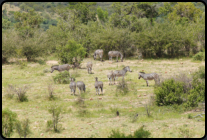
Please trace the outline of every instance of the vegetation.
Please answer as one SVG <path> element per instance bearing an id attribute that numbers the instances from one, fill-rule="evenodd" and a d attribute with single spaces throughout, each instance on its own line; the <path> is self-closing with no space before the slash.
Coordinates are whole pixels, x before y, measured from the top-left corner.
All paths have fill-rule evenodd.
<path id="1" fill-rule="evenodd" d="M 6 108 L 7 109 L 3 109 L 2 112 L 2 134 L 5 138 L 9 138 L 12 134 L 14 131 L 14 127 L 15 129 L 14 125 L 17 117 L 17 114 L 11 111 L 10 109 Z"/>
<path id="2" fill-rule="evenodd" d="M 115 2 L 5 2 L 2 7 L 2 130 L 2 136 L 7 137 L 91 137 L 167 137 L 202 137 L 205 133 L 205 117 L 202 117 L 205 104 L 205 5 L 199 2 Z M 119 77 L 117 85 L 108 85 L 107 72 L 111 70 L 117 70 L 124 66 L 130 66 L 133 72 L 127 73 L 123 82 Z M 147 87 L 144 79 L 137 79 L 137 71 L 143 71 L 147 73 L 155 72 L 159 74 L 161 81 L 161 85 L 156 85 L 152 79 L 148 81 L 151 86 Z M 77 87 L 75 96 L 70 96 L 69 81 L 70 76 L 77 81 L 83 81 L 86 85 L 86 92 L 79 94 Z M 56 71 L 50 74 L 50 67 L 56 63 L 65 63 L 72 64 L 78 69 L 62 72 Z M 119 50 L 124 56 L 124 62 L 108 62 L 108 52 L 112 50 Z M 95 95 L 94 77 L 99 77 L 104 84 L 103 94 L 99 96 Z M 93 54 L 96 49 L 104 49 L 104 62 L 93 60 Z M 93 74 L 87 74 L 86 65 L 89 60 L 93 63 Z M 17 116 L 24 119 L 21 121 L 16 120 Z M 17 96 L 17 101 L 12 99 Z M 52 116 L 52 120 L 47 118 Z M 45 60 L 53 60 L 48 62 Z"/>
<path id="3" fill-rule="evenodd" d="M 192 78 L 188 78 L 185 74 L 181 74 L 177 77 L 175 76 L 172 78 L 165 80 L 160 84 L 162 85 L 157 86 L 154 90 L 156 97 L 156 104 L 159 105 L 168 105 L 177 104 L 179 105 L 183 103 L 186 108 L 198 106 L 198 102 L 203 102 L 205 99 L 205 69 L 204 67 L 200 67 L 198 71 L 197 71 L 193 74 Z"/>
<path id="4" fill-rule="evenodd" d="M 19 135 L 20 139 L 22 137 L 26 138 L 30 133 L 31 135 L 31 131 L 29 127 L 29 123 L 30 123 L 29 119 L 26 119 L 24 120 L 20 122 L 21 121 L 16 121 L 15 126 L 16 126 L 16 130 Z"/>
<path id="5" fill-rule="evenodd" d="M 112 134 L 107 138 L 150 138 L 148 137 L 152 134 L 148 131 L 146 130 L 144 130 L 144 126 L 141 127 L 137 130 L 134 132 L 134 135 L 130 134 L 131 135 L 126 135 L 123 133 L 119 132 L 119 130 L 115 131 L 117 130 L 112 130 Z"/>
<path id="6" fill-rule="evenodd" d="M 61 72 L 57 74 L 55 75 L 57 76 L 53 76 L 54 83 L 61 84 L 69 84 L 70 82 L 69 77 L 70 79 L 70 75 L 68 71 L 63 71 L 65 72 Z"/>
<path id="7" fill-rule="evenodd" d="M 51 112 L 52 116 L 52 120 L 47 121 L 47 131 L 51 129 L 49 128 L 53 128 L 53 131 L 56 132 L 60 132 L 61 127 L 62 126 L 57 123 L 59 123 L 61 118 L 60 119 L 61 107 L 60 106 L 56 106 L 56 104 L 54 104 L 50 106 L 48 110 L 50 114 Z"/>
<path id="8" fill-rule="evenodd" d="M 198 53 L 193 56 L 193 60 L 197 60 L 201 61 L 204 60 L 205 62 L 205 52 L 200 52 Z"/>

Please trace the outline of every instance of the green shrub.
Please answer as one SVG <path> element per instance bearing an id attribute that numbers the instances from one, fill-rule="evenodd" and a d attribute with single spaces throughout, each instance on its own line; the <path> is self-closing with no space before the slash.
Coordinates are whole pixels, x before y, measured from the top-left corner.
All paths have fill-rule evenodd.
<path id="1" fill-rule="evenodd" d="M 192 119 L 194 117 L 190 114 L 188 114 L 188 119 Z"/>
<path id="2" fill-rule="evenodd" d="M 22 69 L 26 67 L 27 67 L 27 62 L 21 60 L 17 60 L 17 65 L 21 66 L 20 67 L 20 69 Z"/>
<path id="3" fill-rule="evenodd" d="M 77 61 L 80 65 L 80 63 L 84 57 L 86 53 L 86 49 L 80 44 L 78 43 L 74 40 L 69 40 L 65 46 L 58 46 L 56 47 L 57 51 L 56 50 L 58 58 L 60 59 L 62 63 L 66 63 L 73 64 L 73 60 L 74 58 L 76 63 Z M 68 53 L 69 52 L 71 53 Z"/>
<path id="4" fill-rule="evenodd" d="M 182 82 L 178 82 L 177 80 L 177 82 L 173 79 L 169 79 L 167 80 L 163 82 L 162 82 L 160 86 L 155 87 L 154 92 L 156 96 L 156 104 L 159 105 L 166 105 L 177 104 L 181 104 L 183 101 L 182 96 L 184 95 L 184 91 L 183 89 L 184 83 Z"/>
<path id="5" fill-rule="evenodd" d="M 46 63 L 44 60 L 40 59 L 37 61 L 40 65 L 45 65 Z"/>
<path id="6" fill-rule="evenodd" d="M 57 123 L 59 123 L 61 118 L 60 119 L 60 114 L 62 110 L 61 111 L 61 107 L 56 105 L 57 104 L 53 104 L 49 107 L 48 111 L 50 111 L 48 112 L 52 114 L 52 122 L 51 120 L 47 121 L 47 130 L 52 128 L 53 127 L 54 132 L 60 132 L 61 126 Z"/>
<path id="7" fill-rule="evenodd" d="M 152 134 L 148 131 L 143 129 L 144 126 L 141 127 L 137 130 L 134 132 L 134 135 L 130 135 L 132 134 L 126 136 L 124 133 L 119 132 L 119 130 L 115 131 L 117 130 L 112 130 L 112 134 L 107 138 L 150 138 L 148 137 Z"/>
<path id="8" fill-rule="evenodd" d="M 205 60 L 205 52 L 200 52 L 198 53 L 193 56 L 193 60 L 199 60 L 200 61 Z"/>
<path id="9" fill-rule="evenodd" d="M 198 68 L 200 69 L 194 73 L 193 72 L 193 76 L 192 87 L 194 87 L 190 90 L 190 94 L 188 95 L 188 99 L 186 103 L 185 104 L 186 107 L 194 107 L 198 106 L 198 103 L 201 102 L 205 101 L 205 67 L 203 66 Z"/>
<path id="10" fill-rule="evenodd" d="M 6 138 L 10 137 L 13 132 L 15 123 L 16 122 L 17 114 L 14 112 L 13 112 L 7 108 L 5 109 L 3 109 L 2 112 L 2 135 Z"/>
<path id="11" fill-rule="evenodd" d="M 70 78 L 69 72 L 67 71 L 62 72 L 58 73 L 56 76 L 53 76 L 53 79 L 55 83 L 60 84 L 69 84 L 70 82 L 69 78 Z"/>
<path id="12" fill-rule="evenodd" d="M 193 107 L 197 107 L 199 102 L 201 102 L 205 101 L 205 67 L 203 66 L 198 68 L 200 69 L 191 75 L 194 75 L 190 78 L 188 78 L 185 74 L 181 74 L 178 76 L 174 76 L 170 79 L 164 80 L 160 85 L 155 87 L 154 91 L 156 96 L 156 104 L 159 105 L 168 105 L 175 104 L 179 105 L 182 103 L 184 104 L 182 104 L 185 109 L 189 109 Z M 179 108 L 180 110 L 181 106 L 172 106 L 176 109 Z"/>
<path id="13" fill-rule="evenodd" d="M 29 119 L 26 119 L 24 120 L 20 122 L 21 121 L 16 121 L 16 125 L 15 123 L 16 127 L 16 130 L 20 137 L 21 138 L 22 137 L 26 138 L 31 132 L 30 128 L 29 127 L 29 123 L 30 123 Z"/>

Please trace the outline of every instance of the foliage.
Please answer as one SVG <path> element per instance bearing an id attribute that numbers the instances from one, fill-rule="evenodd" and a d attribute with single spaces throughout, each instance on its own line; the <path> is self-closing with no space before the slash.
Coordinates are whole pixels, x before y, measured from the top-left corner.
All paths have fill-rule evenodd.
<path id="1" fill-rule="evenodd" d="M 11 25 L 11 21 L 9 21 L 9 20 L 2 17 L 2 29 L 9 29 Z"/>
<path id="2" fill-rule="evenodd" d="M 200 17 L 202 12 L 201 11 L 201 10 L 196 8 L 193 3 L 189 2 L 178 2 L 173 8 L 172 12 L 168 15 L 168 17 L 170 21 L 175 20 L 180 23 L 184 22 L 188 22 L 192 21 L 196 22 L 197 18 L 199 18 Z"/>
<path id="3" fill-rule="evenodd" d="M 61 72 L 57 74 L 55 75 L 57 76 L 53 76 L 53 79 L 55 83 L 60 84 L 69 84 L 70 82 L 69 78 L 70 78 L 69 72 L 67 71 L 63 71 L 65 72 Z"/>
<path id="4" fill-rule="evenodd" d="M 200 52 L 198 53 L 193 56 L 193 60 L 197 60 L 201 61 L 204 60 L 205 62 L 205 52 Z"/>
<path id="5" fill-rule="evenodd" d="M 166 80 L 166 81 L 161 83 L 161 86 L 156 87 L 154 90 L 154 92 L 156 96 L 156 104 L 160 106 L 161 105 L 166 105 L 177 104 L 181 104 L 183 101 L 182 97 L 184 94 L 183 87 L 183 83 L 181 82 L 175 82 L 175 80 L 173 79 L 168 79 L 170 80 Z"/>
<path id="6" fill-rule="evenodd" d="M 98 6 L 97 10 L 97 14 L 99 19 L 100 20 L 105 22 L 108 18 L 108 12 L 103 10 L 102 9 L 102 8 Z"/>
<path id="7" fill-rule="evenodd" d="M 17 100 L 20 102 L 28 101 L 28 99 L 26 95 L 27 90 L 30 88 L 30 87 L 26 85 L 27 86 L 20 87 L 16 87 L 16 84 L 15 86 L 11 85 L 9 85 L 11 90 L 9 91 L 14 92 L 12 93 L 17 95 Z"/>
<path id="8" fill-rule="evenodd" d="M 7 62 L 9 58 L 14 57 L 16 53 L 15 48 L 16 50 L 16 45 L 17 45 L 19 41 L 18 40 L 16 32 L 13 32 L 13 30 L 7 30 L 6 32 L 2 32 L 2 64 Z"/>
<path id="9" fill-rule="evenodd" d="M 59 46 L 55 49 L 57 49 L 57 55 L 59 59 L 60 59 L 62 63 L 66 63 L 73 64 L 74 62 L 76 63 L 78 62 L 80 64 L 82 60 L 86 53 L 85 49 L 82 45 L 77 43 L 77 42 L 73 40 L 69 40 L 67 44 L 64 46 Z M 74 59 L 76 60 L 73 60 Z"/>
<path id="10" fill-rule="evenodd" d="M 49 83 L 48 85 L 48 89 L 49 97 L 48 95 L 49 100 L 53 100 L 56 99 L 54 95 L 54 87 L 53 83 Z"/>
<path id="11" fill-rule="evenodd" d="M 40 59 L 36 61 L 41 65 L 45 65 L 46 63 L 44 60 Z"/>
<path id="12" fill-rule="evenodd" d="M 191 48 L 193 48 L 195 45 L 193 33 L 195 30 L 191 28 L 189 29 L 187 26 L 185 27 L 178 25 L 177 26 L 175 22 L 166 22 L 168 21 L 161 23 L 156 23 L 153 28 L 149 28 L 140 33 L 135 35 L 135 39 L 133 40 L 136 40 L 135 44 L 137 45 L 139 50 L 142 50 L 143 55 L 146 57 L 154 57 L 152 56 L 161 57 L 166 57 L 166 56 L 170 57 L 183 56 L 181 55 L 189 56 Z"/>
<path id="13" fill-rule="evenodd" d="M 7 109 L 3 109 L 2 112 L 2 134 L 5 138 L 9 138 L 12 134 L 14 131 L 14 124 L 16 121 L 17 115 L 16 113 L 11 111 L 10 109 L 6 108 Z"/>
<path id="14" fill-rule="evenodd" d="M 139 2 L 137 6 L 138 8 L 142 9 L 143 12 L 146 17 L 150 19 L 151 26 L 153 23 L 153 18 L 157 17 L 158 15 L 158 9 L 156 7 L 156 2 Z"/>
<path id="15" fill-rule="evenodd" d="M 31 10 L 27 13 L 23 12 L 24 13 L 16 12 L 14 13 L 14 17 L 17 22 L 16 24 L 15 22 L 15 29 L 19 31 L 19 35 L 24 39 L 29 37 L 33 37 L 34 33 L 35 30 L 40 27 L 40 23 L 43 21 L 42 17 L 33 10 Z"/>
<path id="16" fill-rule="evenodd" d="M 20 122 L 21 121 L 16 121 L 15 126 L 16 126 L 16 130 L 20 137 L 21 138 L 22 137 L 26 138 L 31 132 L 30 128 L 29 127 L 29 123 L 30 123 L 29 119 L 26 119 L 24 120 Z"/>
<path id="17" fill-rule="evenodd" d="M 205 100 L 205 67 L 203 66 L 204 67 L 200 67 L 199 70 L 194 73 L 193 74 L 192 78 L 187 78 L 186 75 L 180 74 L 178 77 L 174 76 L 171 78 L 163 81 L 160 86 L 155 87 L 154 91 L 156 96 L 156 103 L 158 106 L 163 105 L 170 105 L 174 104 L 181 105 L 182 102 L 183 104 L 186 109 L 189 108 L 198 106 L 199 101 L 200 102 L 204 102 Z"/>
<path id="18" fill-rule="evenodd" d="M 119 130 L 112 130 L 112 134 L 109 136 L 107 137 L 110 138 L 150 138 L 148 137 L 152 134 L 148 131 L 146 130 L 144 130 L 144 126 L 141 126 L 139 129 L 134 132 L 134 135 L 130 134 L 129 135 L 125 135 L 124 133 L 119 132 Z"/>
<path id="19" fill-rule="evenodd" d="M 185 104 L 186 107 L 194 107 L 198 106 L 199 101 L 200 102 L 204 102 L 205 100 L 205 67 L 203 66 L 198 68 L 200 69 L 193 74 L 192 89 L 190 90 L 190 94 L 188 95 L 188 99 L 186 103 Z"/>
<path id="20" fill-rule="evenodd" d="M 53 105 L 50 105 L 48 110 L 50 114 L 51 112 L 52 116 L 52 122 L 51 124 L 51 120 L 47 121 L 47 128 L 50 129 L 48 128 L 53 127 L 53 129 L 55 132 L 59 132 L 61 127 L 60 127 L 58 123 L 59 123 L 61 118 L 60 117 L 61 110 L 61 106 L 57 106 L 56 104 L 51 104 Z"/>

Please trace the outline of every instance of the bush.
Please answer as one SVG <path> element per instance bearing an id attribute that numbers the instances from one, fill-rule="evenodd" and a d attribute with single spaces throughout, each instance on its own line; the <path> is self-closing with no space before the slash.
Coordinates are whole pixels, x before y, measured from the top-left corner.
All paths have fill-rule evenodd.
<path id="1" fill-rule="evenodd" d="M 200 52 L 198 53 L 193 56 L 193 60 L 197 60 L 200 61 L 205 60 L 205 52 Z"/>
<path id="2" fill-rule="evenodd" d="M 69 78 L 70 78 L 69 72 L 67 71 L 62 72 L 58 73 L 56 76 L 53 76 L 53 79 L 55 83 L 60 84 L 69 84 L 70 82 Z"/>
<path id="3" fill-rule="evenodd" d="M 67 63 L 71 64 L 79 62 L 77 63 L 81 64 L 80 63 L 84 57 L 86 53 L 86 49 L 80 44 L 79 45 L 76 41 L 72 40 L 69 40 L 65 46 L 60 46 L 56 47 L 57 51 L 57 55 L 59 59 L 60 59 L 62 63 L 66 64 Z M 69 52 L 71 53 L 68 53 Z"/>
<path id="4" fill-rule="evenodd" d="M 182 96 L 184 95 L 184 92 L 183 88 L 184 84 L 183 82 L 178 82 L 177 80 L 177 82 L 173 79 L 169 79 L 167 80 L 163 82 L 162 82 L 160 86 L 155 87 L 154 92 L 156 96 L 156 103 L 158 106 L 163 105 L 180 104 L 183 102 Z"/>
<path id="5" fill-rule="evenodd" d="M 115 131 L 116 130 L 112 130 L 112 134 L 109 136 L 107 137 L 110 138 L 150 138 L 148 137 L 152 134 L 148 131 L 143 129 L 145 127 L 143 126 L 141 127 L 137 130 L 134 132 L 134 135 L 130 135 L 132 134 L 126 136 L 124 133 L 119 132 L 119 130 Z"/>
<path id="6" fill-rule="evenodd" d="M 57 104 L 53 104 L 49 107 L 48 111 L 50 111 L 48 112 L 52 114 L 52 120 L 47 121 L 47 130 L 48 130 L 53 127 L 53 129 L 55 132 L 59 132 L 61 128 L 58 123 L 60 122 L 60 119 L 61 107 L 56 105 Z"/>
<path id="7" fill-rule="evenodd" d="M 197 107 L 199 102 L 204 102 L 205 100 L 205 67 L 203 66 L 198 68 L 200 69 L 191 75 L 193 75 L 192 77 L 188 77 L 184 74 L 181 73 L 181 74 L 177 76 L 173 76 L 173 78 L 165 80 L 159 85 L 157 87 L 156 86 L 154 90 L 156 97 L 156 104 L 159 105 L 168 105 L 175 104 L 179 105 L 182 103 L 185 108 Z"/>
<path id="8" fill-rule="evenodd" d="M 22 137 L 26 138 L 31 132 L 30 128 L 29 127 L 29 123 L 30 123 L 29 119 L 26 119 L 24 120 L 20 122 L 21 121 L 16 121 L 16 125 L 15 123 L 16 127 L 16 130 L 20 137 L 21 138 Z"/>
<path id="9" fill-rule="evenodd" d="M 205 67 L 203 66 L 198 68 L 200 69 L 194 73 L 193 74 L 192 89 L 190 90 L 190 94 L 188 95 L 188 99 L 186 103 L 185 104 L 186 107 L 194 107 L 198 106 L 198 103 L 201 102 L 205 101 Z"/>
<path id="10" fill-rule="evenodd" d="M 40 59 L 37 61 L 40 65 L 45 65 L 46 63 L 44 60 Z"/>
<path id="11" fill-rule="evenodd" d="M 126 95 L 129 91 L 127 83 L 123 80 L 122 81 L 118 83 L 116 90 L 116 92 L 121 94 L 122 95 Z M 117 95 L 117 94 L 116 93 L 116 95 Z"/>
<path id="12" fill-rule="evenodd" d="M 14 128 L 14 125 L 16 121 L 17 115 L 15 112 L 13 112 L 7 108 L 5 109 L 3 109 L 2 112 L 2 135 L 6 138 L 10 137 L 13 132 Z"/>
<path id="13" fill-rule="evenodd" d="M 17 45 L 19 41 L 18 42 L 18 37 L 16 33 L 17 32 L 15 32 L 11 30 L 7 30 L 3 32 L 2 33 L 2 64 L 7 63 L 9 58 L 13 57 L 16 53 L 15 51 L 16 47 L 16 45 Z"/>
<path id="14" fill-rule="evenodd" d="M 54 85 L 51 83 L 49 83 L 48 86 L 48 92 L 49 94 L 48 99 L 51 100 L 55 100 L 56 98 L 54 95 Z"/>
<path id="15" fill-rule="evenodd" d="M 12 93 L 13 91 L 13 94 L 17 94 L 17 100 L 21 102 L 28 101 L 28 99 L 26 95 L 27 90 L 31 87 L 27 86 L 21 87 L 12 86 L 14 85 L 9 85 L 11 90 Z"/>
<path id="16" fill-rule="evenodd" d="M 17 60 L 17 65 L 21 66 L 20 67 L 20 69 L 25 69 L 23 68 L 27 67 L 27 62 L 21 60 Z"/>

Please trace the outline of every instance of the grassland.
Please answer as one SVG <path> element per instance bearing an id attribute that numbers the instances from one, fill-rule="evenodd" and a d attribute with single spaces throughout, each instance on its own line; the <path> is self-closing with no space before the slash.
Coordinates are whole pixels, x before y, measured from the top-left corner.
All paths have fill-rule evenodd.
<path id="1" fill-rule="evenodd" d="M 188 137 L 199 138 L 204 136 L 205 132 L 205 119 L 199 117 L 191 119 L 187 119 L 189 114 L 194 116 L 202 112 L 192 110 L 187 112 L 176 110 L 172 106 L 164 107 L 158 107 L 154 105 L 150 105 L 151 117 L 147 117 L 147 113 L 145 108 L 145 104 L 148 104 L 154 96 L 154 81 L 149 81 L 149 87 L 146 86 L 146 82 L 142 79 L 138 79 L 138 72 L 143 70 L 147 73 L 156 72 L 164 78 L 182 72 L 188 73 L 197 70 L 199 66 L 205 65 L 205 61 L 199 62 L 194 62 L 189 59 L 179 59 L 167 60 L 169 59 L 157 60 L 152 59 L 141 61 L 130 59 L 123 62 L 115 62 L 111 63 L 107 60 L 103 62 L 95 61 L 91 58 L 86 58 L 82 64 L 82 68 L 85 68 L 88 61 L 92 61 L 93 65 L 93 74 L 88 74 L 86 69 L 70 70 L 71 74 L 75 74 L 76 71 L 79 75 L 76 79 L 76 81 L 83 81 L 86 85 L 85 102 L 87 113 L 83 118 L 78 114 L 79 108 L 75 103 L 77 100 L 78 96 L 71 95 L 68 84 L 54 84 L 54 92 L 57 99 L 52 101 L 47 100 L 48 92 L 47 87 L 49 83 L 53 81 L 51 78 L 60 72 L 56 71 L 52 73 L 44 73 L 43 70 L 48 69 L 50 70 L 52 63 L 47 63 L 44 66 L 34 62 L 28 63 L 26 67 L 22 68 L 14 62 L 6 65 L 2 65 L 2 109 L 6 108 L 6 107 L 18 114 L 18 119 L 29 118 L 31 123 L 30 126 L 32 133 L 29 137 L 42 138 L 55 138 L 59 137 L 63 138 L 82 137 L 108 137 L 110 134 L 112 129 L 117 129 L 126 134 L 130 134 L 144 124 L 146 130 L 151 131 L 151 137 L 163 138 L 164 137 Z M 116 92 L 116 85 L 109 85 L 106 75 L 108 71 L 121 69 L 125 66 L 129 66 L 133 72 L 127 72 L 124 80 L 128 83 L 129 91 L 126 95 L 122 95 L 118 92 Z M 48 106 L 52 104 L 56 104 L 62 108 L 61 118 L 62 116 L 61 123 L 63 129 L 58 134 L 51 131 L 46 132 L 46 121 L 52 119 L 52 115 L 48 111 Z M 5 96 L 8 84 L 14 84 L 18 86 L 30 85 L 31 87 L 27 94 L 29 102 L 17 102 L 15 98 L 11 99 L 7 99 Z M 104 84 L 103 95 L 95 95 L 95 89 L 94 87 L 95 77 L 98 77 Z M 133 116 L 138 113 L 139 114 L 138 119 L 133 122 L 132 120 Z M 120 111 L 120 116 L 116 118 L 116 110 Z M 18 137 L 16 131 L 11 137 Z M 52 62 L 58 61 L 54 57 Z M 117 80 L 120 81 L 121 77 Z"/>

